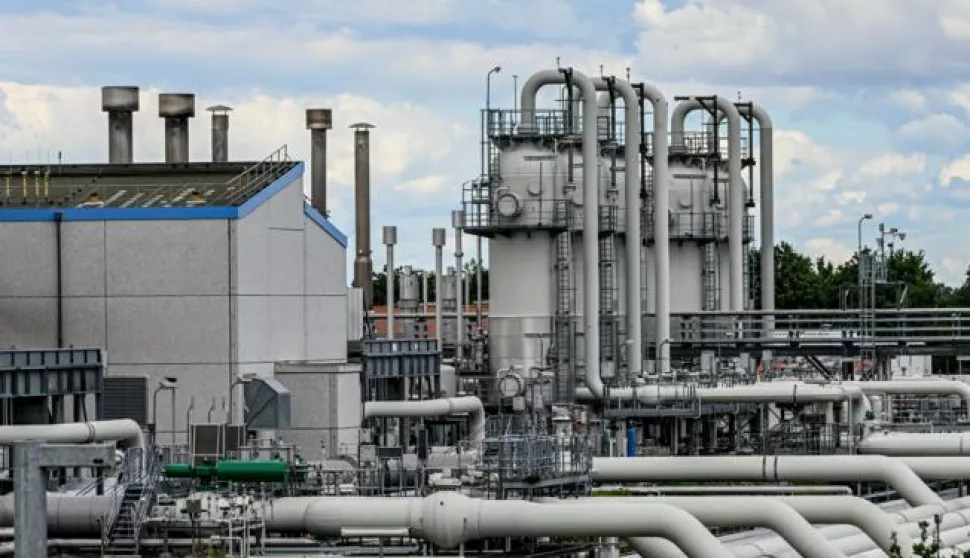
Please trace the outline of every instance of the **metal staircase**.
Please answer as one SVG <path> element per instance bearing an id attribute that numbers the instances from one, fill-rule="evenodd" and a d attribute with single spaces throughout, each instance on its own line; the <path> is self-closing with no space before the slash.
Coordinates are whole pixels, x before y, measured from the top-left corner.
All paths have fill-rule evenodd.
<path id="1" fill-rule="evenodd" d="M 154 499 L 160 464 L 160 460 L 152 454 L 146 454 L 142 448 L 132 448 L 126 455 L 119 477 L 119 484 L 116 488 L 115 504 L 110 515 L 104 525 L 102 536 L 102 554 L 117 556 L 140 556 L 140 541 L 142 526 Z"/>

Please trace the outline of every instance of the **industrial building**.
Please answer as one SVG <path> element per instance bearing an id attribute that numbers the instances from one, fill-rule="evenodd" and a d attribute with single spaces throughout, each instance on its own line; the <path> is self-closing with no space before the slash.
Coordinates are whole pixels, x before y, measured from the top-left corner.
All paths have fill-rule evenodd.
<path id="1" fill-rule="evenodd" d="M 352 556 L 416 555 L 701 558 L 812 558 L 913 557 L 924 528 L 948 557 L 969 549 L 970 383 L 927 375 L 931 355 L 962 355 L 970 348 L 969 309 L 881 308 L 875 293 L 895 284 L 887 271 L 886 238 L 900 231 L 880 224 L 874 250 L 860 251 L 859 282 L 845 287 L 842 308 L 776 312 L 774 252 L 761 249 L 760 278 L 752 277 L 748 248 L 774 245 L 773 128 L 767 108 L 712 94 L 670 99 L 649 83 L 561 68 L 538 71 L 523 82 L 516 107 L 482 111 L 480 173 L 457 189 L 451 229 L 399 232 L 430 235 L 436 270 L 425 274 L 394 258 L 399 229 L 383 222 L 381 241 L 391 287 L 375 300 L 369 169 L 371 124 L 355 123 L 355 231 L 352 287 L 345 282 L 347 238 L 327 219 L 327 133 L 332 123 L 328 109 L 306 110 L 312 153 L 309 198 L 304 197 L 303 162 L 289 160 L 285 145 L 260 162 L 229 162 L 227 107 L 213 107 L 213 161 L 187 162 L 186 120 L 196 114 L 191 94 L 164 95 L 159 107 L 166 126 L 166 163 L 133 163 L 131 114 L 139 105 L 137 88 L 104 88 L 110 151 L 109 164 L 0 167 L 6 179 L 0 227 L 7 263 L 0 267 L 2 337 L 12 349 L 0 353 L 0 446 L 10 449 L 0 504 L 1 550 L 32 558 L 55 552 L 76 555 L 197 555 L 201 553 Z M 489 246 L 489 301 L 472 295 L 462 234 L 472 234 Z M 554 106 L 538 106 L 543 87 L 561 92 Z M 444 253 L 448 234 L 455 234 L 454 254 Z"/>

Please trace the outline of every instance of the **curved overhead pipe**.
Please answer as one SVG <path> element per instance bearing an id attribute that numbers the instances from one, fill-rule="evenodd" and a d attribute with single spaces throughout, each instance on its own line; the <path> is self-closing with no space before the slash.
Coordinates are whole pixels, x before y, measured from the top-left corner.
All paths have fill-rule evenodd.
<path id="1" fill-rule="evenodd" d="M 618 458 L 594 458 L 591 474 L 592 479 L 597 482 L 724 481 L 756 481 L 767 482 L 790 481 L 852 481 L 856 482 L 877 481 L 888 484 L 913 506 L 941 503 L 940 497 L 921 480 L 915 473 L 899 460 L 879 455 L 843 455 L 803 456 L 786 455 L 782 456 L 666 457 Z"/>
<path id="2" fill-rule="evenodd" d="M 599 227 L 598 170 L 599 160 L 597 130 L 598 105 L 595 87 L 589 78 L 575 69 L 564 70 L 543 70 L 532 75 L 522 87 L 521 96 L 522 123 L 519 128 L 521 134 L 535 133 L 535 105 L 538 91 L 543 85 L 567 83 L 565 71 L 569 73 L 569 81 L 581 90 L 583 102 L 582 152 L 583 156 L 583 244 L 584 315 L 583 320 L 584 350 L 584 369 L 586 386 L 598 398 L 603 398 L 604 385 L 600 375 L 599 295 L 598 246 Z"/>
<path id="3" fill-rule="evenodd" d="M 736 106 L 726 98 L 718 96 L 715 99 L 717 109 L 728 119 L 729 224 L 729 237 L 730 311 L 744 311 L 743 282 L 743 247 L 742 236 L 744 216 L 744 192 L 741 169 L 740 115 Z M 684 124 L 688 114 L 703 107 L 702 102 L 695 98 L 691 98 L 676 105 L 671 118 L 671 135 L 673 148 L 682 148 L 684 140 Z"/>
<path id="4" fill-rule="evenodd" d="M 625 121 L 624 178 L 626 213 L 626 336 L 630 341 L 627 356 L 629 378 L 637 377 L 642 374 L 642 303 L 640 295 L 640 256 L 641 234 L 640 166 L 639 161 L 642 138 L 639 110 L 639 97 L 637 92 L 628 81 L 612 77 L 614 90 L 624 99 Z M 593 83 L 597 89 L 608 87 L 607 80 L 594 78 Z M 605 95 L 610 101 L 610 92 Z M 590 296 L 588 291 L 584 296 Z"/>
<path id="5" fill-rule="evenodd" d="M 913 379 L 911 380 L 869 381 L 855 382 L 845 382 L 850 385 L 856 385 L 867 394 L 874 395 L 880 394 L 903 395 L 950 395 L 959 396 L 970 410 L 970 386 L 962 381 L 948 380 L 935 380 Z"/>
<path id="6" fill-rule="evenodd" d="M 845 554 L 841 552 L 815 530 L 809 522 L 785 501 L 770 497 L 730 497 L 658 497 L 584 498 L 577 500 L 565 500 L 564 503 L 637 505 L 656 503 L 675 506 L 693 516 L 707 527 L 761 527 L 773 530 L 783 538 L 805 558 L 845 558 Z M 894 525 L 887 519 L 888 526 Z"/>
<path id="7" fill-rule="evenodd" d="M 669 372 L 670 302 L 669 273 L 669 224 L 667 213 L 669 205 L 668 138 L 668 103 L 660 89 L 650 84 L 637 84 L 643 95 L 653 108 L 654 145 L 653 150 L 653 180 L 655 207 L 654 225 L 656 270 L 656 341 L 661 373 Z M 594 354 L 597 369 L 596 378 L 592 378 L 587 365 L 586 385 L 597 398 L 603 398 L 603 389 L 598 370 L 598 323 L 592 326 L 596 331 L 595 350 L 590 334 L 591 299 L 596 303 L 594 316 L 598 315 L 598 270 L 590 268 L 590 262 L 598 262 L 598 254 L 590 246 L 591 219 L 598 226 L 598 201 L 590 195 L 599 189 L 595 181 L 597 137 L 595 119 L 584 119 L 583 142 L 584 155 L 584 325 L 586 363 L 591 362 Z M 627 262 L 639 262 L 640 234 L 639 166 L 638 161 L 642 136 L 639 114 L 639 95 L 627 81 L 615 78 L 614 85 L 624 99 L 626 127 L 625 180 L 627 212 Z M 642 370 L 642 305 L 639 294 L 640 268 L 635 265 L 627 265 L 627 336 L 632 339 L 628 360 L 632 365 L 631 376 Z M 533 75 L 523 86 L 521 93 L 522 122 L 519 128 L 521 134 L 535 133 L 535 112 L 537 93 L 542 86 L 566 81 L 560 71 L 547 70 Z M 583 114 L 597 114 L 596 106 L 586 101 L 592 97 L 583 81 L 584 75 L 571 69 L 573 81 L 584 101 Z M 606 80 L 594 79 L 591 84 L 594 88 L 606 89 Z M 602 102 L 610 101 L 608 94 Z"/>
<path id="8" fill-rule="evenodd" d="M 482 401 L 477 397 L 470 396 L 413 401 L 376 401 L 364 402 L 363 418 L 386 417 L 431 417 L 455 415 L 462 413 L 468 413 L 470 422 L 469 429 L 469 436 L 478 448 L 485 435 L 485 413 Z"/>
<path id="9" fill-rule="evenodd" d="M 50 443 L 89 443 L 109 441 L 127 441 L 131 447 L 143 448 L 145 444 L 142 431 L 138 423 L 130 419 L 68 423 L 44 425 L 28 425 L 0 426 L 0 445 L 7 445 L 26 440 L 32 440 Z"/>
<path id="10" fill-rule="evenodd" d="M 440 492 L 424 498 L 286 498 L 279 500 L 266 512 L 266 530 L 307 532 L 319 536 L 339 536 L 348 529 L 399 531 L 404 528 L 444 549 L 454 548 L 466 541 L 495 537 L 557 536 L 582 537 L 663 537 L 672 541 L 689 556 L 699 558 L 729 555 L 727 549 L 692 515 L 676 507 L 656 503 L 632 504 L 589 503 L 584 507 L 579 504 L 542 504 L 510 500 L 501 501 L 472 499 L 455 492 Z"/>

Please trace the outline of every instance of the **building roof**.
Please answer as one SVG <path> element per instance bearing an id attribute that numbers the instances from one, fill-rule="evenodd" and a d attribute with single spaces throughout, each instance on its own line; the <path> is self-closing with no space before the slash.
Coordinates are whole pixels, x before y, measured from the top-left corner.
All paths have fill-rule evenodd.
<path id="1" fill-rule="evenodd" d="M 0 165 L 0 221 L 55 221 L 158 220 L 239 219 L 247 215 L 303 174 L 304 163 L 289 159 L 284 146 L 260 162 L 209 162 L 52 165 Z M 347 247 L 347 237 L 305 200 L 304 213 L 342 246 Z"/>

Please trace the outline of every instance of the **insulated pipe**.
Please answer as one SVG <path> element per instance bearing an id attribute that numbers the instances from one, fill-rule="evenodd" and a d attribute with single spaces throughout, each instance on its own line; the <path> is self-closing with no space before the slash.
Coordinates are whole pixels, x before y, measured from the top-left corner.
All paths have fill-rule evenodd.
<path id="1" fill-rule="evenodd" d="M 108 140 L 109 164 L 129 164 L 133 162 L 133 113 L 139 110 L 139 88 L 135 86 L 104 86 L 102 90 L 102 110 L 108 113 Z"/>
<path id="2" fill-rule="evenodd" d="M 464 278 L 462 240 L 465 213 L 461 210 L 454 210 L 451 214 L 454 231 L 455 247 L 456 283 L 456 318 L 455 361 L 456 370 L 460 370 L 462 366 L 465 339 L 464 324 L 464 315 L 467 299 L 464 294 L 463 276 Z"/>
<path id="3" fill-rule="evenodd" d="M 439 351 L 443 351 L 443 307 L 442 303 L 443 283 L 443 248 L 446 243 L 446 229 L 442 228 L 434 228 L 432 231 L 432 238 L 435 249 L 435 310 L 434 314 L 435 326 L 435 336 Z"/>
<path id="4" fill-rule="evenodd" d="M 327 135 L 332 126 L 332 110 L 324 108 L 316 109 L 312 108 L 305 111 L 305 124 L 310 133 L 311 150 L 310 155 L 310 197 L 311 205 L 323 216 L 328 216 L 328 201 L 327 184 L 328 158 Z M 355 199 L 358 194 L 355 190 Z"/>
<path id="5" fill-rule="evenodd" d="M 158 99 L 158 116 L 165 119 L 165 163 L 185 163 L 189 161 L 189 119 L 195 117 L 195 95 L 187 93 L 160 93 Z"/>
<path id="6" fill-rule="evenodd" d="M 809 522 L 784 500 L 770 497 L 733 497 L 663 497 L 641 498 L 582 498 L 578 500 L 565 500 L 563 503 L 637 505 L 656 503 L 674 506 L 693 516 L 707 527 L 763 527 L 775 531 L 806 558 L 845 558 L 845 554 L 841 552 L 815 530 Z M 886 518 L 886 522 L 890 527 L 894 524 Z"/>
<path id="7" fill-rule="evenodd" d="M 583 159 L 583 271 L 584 293 L 583 301 L 584 377 L 586 386 L 596 399 L 604 398 L 605 390 L 600 374 L 599 289 L 599 195 L 598 172 L 599 162 L 597 124 L 598 105 L 595 87 L 590 79 L 581 72 L 571 69 L 567 70 L 543 70 L 532 75 L 522 87 L 521 97 L 522 122 L 519 128 L 521 134 L 531 134 L 536 132 L 535 111 L 537 93 L 543 85 L 566 83 L 566 72 L 570 75 L 570 82 L 580 88 L 583 101 L 582 155 Z"/>
<path id="8" fill-rule="evenodd" d="M 47 425 L 28 425 L 0 426 L 0 445 L 10 445 L 14 443 L 29 440 L 51 443 L 89 443 L 109 441 L 127 441 L 131 447 L 144 448 L 144 440 L 142 431 L 138 423 L 130 419 L 55 424 Z"/>
<path id="9" fill-rule="evenodd" d="M 395 302 L 394 295 L 395 278 L 394 259 L 394 246 L 397 240 L 397 231 L 396 226 L 384 226 L 382 231 L 383 241 L 386 247 L 386 280 L 385 284 L 386 296 L 386 319 L 387 339 L 394 339 L 394 318 L 395 310 L 394 306 Z"/>
<path id="10" fill-rule="evenodd" d="M 656 357 L 659 362 L 659 372 L 663 375 L 669 374 L 671 369 L 670 346 L 670 301 L 671 297 L 670 280 L 669 223 L 668 213 L 670 208 L 669 197 L 670 180 L 669 166 L 668 102 L 660 89 L 650 84 L 642 84 L 641 89 L 645 99 L 651 103 L 653 110 L 653 173 L 654 211 L 655 307 L 655 334 Z"/>
<path id="11" fill-rule="evenodd" d="M 774 249 L 774 206 L 773 137 L 773 123 L 767 111 L 757 104 L 741 105 L 740 110 L 757 120 L 759 128 L 760 159 L 758 163 L 760 167 L 759 187 L 761 202 L 760 219 L 761 255 L 761 309 L 771 311 L 775 310 L 775 272 Z M 767 317 L 765 321 L 765 336 L 772 338 L 774 326 L 774 317 Z"/>
<path id="12" fill-rule="evenodd" d="M 211 115 L 211 156 L 213 162 L 228 162 L 229 129 L 229 119 L 228 112 L 232 110 L 229 106 L 222 105 L 211 106 L 206 109 Z"/>
<path id="13" fill-rule="evenodd" d="M 858 453 L 891 456 L 953 456 L 970 455 L 970 433 L 962 432 L 934 433 L 916 433 L 904 432 L 898 433 L 882 432 L 869 435 L 857 444 Z"/>
<path id="14" fill-rule="evenodd" d="M 953 456 L 948 457 L 944 456 L 935 455 L 931 456 L 900 456 L 894 457 L 907 465 L 922 479 L 931 481 L 940 480 L 970 480 L 970 457 L 964 456 L 957 457 Z M 966 500 L 970 506 L 970 499 Z"/>
<path id="15" fill-rule="evenodd" d="M 47 510 L 48 536 L 89 536 L 100 535 L 102 531 L 102 523 L 111 513 L 114 503 L 113 497 L 84 495 L 80 496 L 57 493 L 47 493 Z M 0 527 L 15 527 L 15 502 L 13 494 L 8 494 L 0 497 Z"/>
<path id="16" fill-rule="evenodd" d="M 866 414 L 871 408 L 868 400 L 857 387 L 838 385 L 825 386 L 795 382 L 773 382 L 727 387 L 699 388 L 693 385 L 661 385 L 657 384 L 638 386 L 634 388 L 611 389 L 609 393 L 610 399 L 624 400 L 635 398 L 646 405 L 655 405 L 666 402 L 681 400 L 698 400 L 703 403 L 784 403 L 853 401 L 852 422 L 859 424 L 864 420 Z M 590 400 L 596 398 L 589 389 L 578 388 L 576 398 Z"/>
<path id="17" fill-rule="evenodd" d="M 424 498 L 284 498 L 266 512 L 266 529 L 272 531 L 298 531 L 326 537 L 337 537 L 345 529 L 353 528 L 382 529 L 406 529 L 444 549 L 457 548 L 462 542 L 495 537 L 529 537 L 538 536 L 561 537 L 663 537 L 674 542 L 689 556 L 695 558 L 709 558 L 729 555 L 727 549 L 693 516 L 675 507 L 662 504 L 597 504 L 541 504 L 511 500 L 500 501 L 471 499 L 456 492 L 440 492 Z"/>
<path id="18" fill-rule="evenodd" d="M 936 504 L 943 501 L 915 473 L 899 460 L 883 456 L 841 455 L 809 456 L 779 456 L 657 457 L 620 458 L 594 458 L 591 474 L 592 479 L 597 482 L 752 481 L 770 482 L 787 481 L 883 482 L 889 485 L 913 506 Z"/>
<path id="19" fill-rule="evenodd" d="M 724 97 L 716 96 L 715 100 L 717 108 L 728 120 L 729 226 L 730 311 L 744 311 L 743 282 L 743 245 L 742 238 L 744 215 L 744 200 L 745 194 L 742 182 L 741 163 L 741 126 L 740 115 L 736 106 Z M 675 147 L 682 148 L 684 139 L 684 127 L 686 118 L 689 113 L 705 107 L 696 97 L 677 104 L 671 118 L 671 135 Z M 661 239 L 656 239 L 657 245 Z"/>
<path id="20" fill-rule="evenodd" d="M 916 395 L 952 395 L 961 397 L 966 407 L 970 410 L 970 386 L 962 381 L 946 380 L 900 380 L 878 381 L 847 382 L 850 385 L 856 385 L 867 394 Z"/>
<path id="21" fill-rule="evenodd" d="M 626 336 L 630 341 L 627 357 L 629 377 L 639 377 L 642 373 L 642 301 L 640 295 L 640 266 L 636 264 L 640 257 L 641 234 L 640 217 L 640 167 L 639 162 L 642 133 L 640 125 L 639 100 L 637 92 L 629 82 L 613 77 L 613 87 L 624 100 L 625 116 L 624 182 L 626 210 L 626 250 L 627 254 L 626 279 Z M 599 108 L 609 107 L 612 100 L 608 92 L 598 97 Z M 607 80 L 601 78 L 591 79 L 595 88 L 599 90 L 610 88 Z"/>
<path id="22" fill-rule="evenodd" d="M 602 486 L 593 489 L 594 497 L 598 493 L 609 493 L 617 490 L 621 490 L 633 496 L 724 496 L 728 495 L 739 496 L 791 496 L 814 495 L 828 495 L 851 496 L 853 491 L 848 486 L 834 485 L 827 486 L 809 485 L 733 485 L 729 486 L 715 485 L 657 485 L 653 486 L 637 486 L 633 487 L 619 486 L 610 487 Z"/>
<path id="23" fill-rule="evenodd" d="M 482 401 L 478 397 L 472 396 L 415 401 L 372 401 L 364 403 L 364 418 L 385 417 L 431 417 L 448 416 L 463 413 L 469 413 L 469 422 L 470 436 L 473 440 L 476 448 L 480 446 L 485 434 L 485 413 Z"/>
<path id="24" fill-rule="evenodd" d="M 369 309 L 373 303 L 373 267 L 371 241 L 371 202 L 370 159 L 370 131 L 374 126 L 367 123 L 356 123 L 350 126 L 354 131 L 354 194 L 355 216 L 355 246 L 356 254 L 354 262 L 354 286 L 364 289 L 365 306 Z"/>

